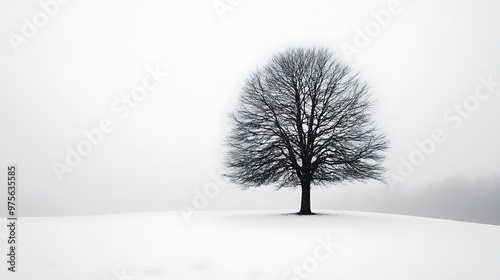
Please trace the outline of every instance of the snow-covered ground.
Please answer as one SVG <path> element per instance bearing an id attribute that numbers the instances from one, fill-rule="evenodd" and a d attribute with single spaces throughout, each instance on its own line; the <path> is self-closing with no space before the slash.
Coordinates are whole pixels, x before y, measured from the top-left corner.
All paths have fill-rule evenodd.
<path id="1" fill-rule="evenodd" d="M 194 279 L 260 280 L 279 279 L 324 279 L 419 280 L 428 279 L 451 280 L 475 280 L 500 279 L 500 226 L 496 226 L 416 217 L 357 212 L 329 211 L 317 216 L 297 216 L 267 211 L 247 212 L 203 212 L 193 217 L 187 225 L 180 212 L 149 213 L 75 217 L 23 218 L 19 219 L 19 273 L 7 272 L 5 262 L 0 271 L 0 279 L 44 280 L 99 279 L 113 280 Z M 0 230 L 1 252 L 5 257 L 6 244 L 5 240 L 6 226 Z"/>

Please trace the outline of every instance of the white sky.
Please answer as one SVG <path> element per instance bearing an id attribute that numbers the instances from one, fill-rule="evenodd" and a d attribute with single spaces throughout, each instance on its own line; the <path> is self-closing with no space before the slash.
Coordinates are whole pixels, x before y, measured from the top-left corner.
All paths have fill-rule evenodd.
<path id="1" fill-rule="evenodd" d="M 212 181 L 209 174 L 220 174 L 224 150 L 222 143 L 228 131 L 227 113 L 233 110 L 243 81 L 256 67 L 265 64 L 269 56 L 290 46 L 325 46 L 336 52 L 340 58 L 351 64 L 370 85 L 378 100 L 376 120 L 392 140 L 387 165 L 393 173 L 397 173 L 401 156 L 407 158 L 416 149 L 415 140 L 429 138 L 433 129 L 442 128 L 447 138 L 399 187 L 409 194 L 419 187 L 456 177 L 473 178 L 491 178 L 499 175 L 500 157 L 499 142 L 500 86 L 456 129 L 442 119 L 446 111 L 473 94 L 481 76 L 500 81 L 499 1 L 401 1 L 402 8 L 359 53 L 347 58 L 341 50 L 342 43 L 353 44 L 357 28 L 364 29 L 373 19 L 372 13 L 385 9 L 390 1 L 289 1 L 242 1 L 220 18 L 211 1 L 88 1 L 74 0 L 60 6 L 56 14 L 15 52 L 9 38 L 11 32 L 22 35 L 23 17 L 30 18 L 42 9 L 37 1 L 9 1 L 0 1 L 0 93 L 0 120 L 1 124 L 0 167 L 15 162 L 20 168 L 20 215 L 59 215 L 178 209 L 180 203 L 190 204 L 195 189 L 201 189 Z M 243 192 L 230 185 L 211 201 L 207 209 L 230 209 L 299 208 L 299 192 L 275 191 L 270 188 Z M 96 129 L 100 121 L 108 117 L 116 127 L 72 172 L 64 174 L 60 183 L 51 166 L 54 161 L 64 163 L 68 147 L 75 148 L 84 138 L 82 130 Z M 147 76 L 146 68 L 157 66 L 170 75 L 123 120 L 111 108 L 111 104 L 121 96 L 126 95 Z M 333 188 L 313 192 L 313 208 L 335 208 L 339 201 L 357 201 L 359 193 L 364 191 L 389 192 L 380 183 L 370 182 L 366 185 L 358 184 L 340 192 Z M 5 192 L 0 192 L 0 205 L 6 204 Z M 2 171 L 0 178 L 5 183 L 6 171 Z M 5 207 L 1 207 L 0 215 L 5 215 Z"/>

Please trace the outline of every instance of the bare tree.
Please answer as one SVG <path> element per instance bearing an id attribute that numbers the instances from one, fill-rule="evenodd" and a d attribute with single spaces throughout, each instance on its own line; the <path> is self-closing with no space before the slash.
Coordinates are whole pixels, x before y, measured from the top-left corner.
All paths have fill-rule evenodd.
<path id="1" fill-rule="evenodd" d="M 299 214 L 311 214 L 310 191 L 312 185 L 321 185 L 326 186 L 345 181 L 365 181 L 369 179 L 382 180 L 384 169 L 381 164 L 384 157 L 382 153 L 388 148 L 388 141 L 371 120 L 371 110 L 373 106 L 368 87 L 349 68 L 334 57 L 332 53 L 325 49 L 315 48 L 293 48 L 273 56 L 265 67 L 251 74 L 244 85 L 238 109 L 231 115 L 233 126 L 228 141 L 228 154 L 226 158 L 227 175 L 233 183 L 240 184 L 243 188 L 275 185 L 279 189 L 285 187 L 295 188 L 300 186 L 302 190 L 301 208 Z"/>

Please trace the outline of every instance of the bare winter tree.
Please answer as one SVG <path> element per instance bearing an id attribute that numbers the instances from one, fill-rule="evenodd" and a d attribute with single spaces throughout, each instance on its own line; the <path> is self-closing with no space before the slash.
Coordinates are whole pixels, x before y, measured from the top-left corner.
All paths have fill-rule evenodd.
<path id="1" fill-rule="evenodd" d="M 310 193 L 312 185 L 328 185 L 345 181 L 365 181 L 369 179 L 383 180 L 382 153 L 389 147 L 386 138 L 376 127 L 371 119 L 371 110 L 373 106 L 368 87 L 349 68 L 334 57 L 332 53 L 325 49 L 313 48 L 293 48 L 273 56 L 265 67 L 250 75 L 243 88 L 239 108 L 231 115 L 233 126 L 228 141 L 228 154 L 226 160 L 227 174 L 231 181 L 246 188 L 267 185 L 275 185 L 279 189 L 285 187 L 295 188 L 300 186 L 302 191 L 301 208 L 299 214 L 311 214 Z"/>

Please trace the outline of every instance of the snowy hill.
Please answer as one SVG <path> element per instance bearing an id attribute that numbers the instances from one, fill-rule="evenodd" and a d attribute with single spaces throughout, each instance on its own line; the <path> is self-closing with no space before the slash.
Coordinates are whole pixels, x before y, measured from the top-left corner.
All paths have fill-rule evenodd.
<path id="1" fill-rule="evenodd" d="M 500 279 L 500 227 L 496 226 L 416 217 L 357 212 L 331 211 L 315 216 L 297 216 L 268 211 L 256 212 L 204 212 L 192 217 L 188 225 L 180 212 L 172 212 L 73 217 L 39 218 L 21 218 L 18 230 L 19 248 L 19 273 L 7 272 L 6 265 L 0 270 L 0 279 L 41 279 L 60 280 L 83 279 L 127 280 L 180 279 L 254 280 L 287 279 L 323 279 L 420 280 L 424 279 L 455 280 Z M 0 230 L 2 256 L 6 251 L 6 226 Z"/>

